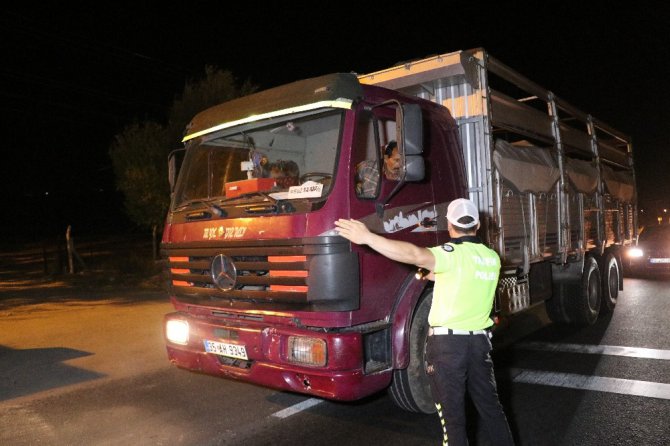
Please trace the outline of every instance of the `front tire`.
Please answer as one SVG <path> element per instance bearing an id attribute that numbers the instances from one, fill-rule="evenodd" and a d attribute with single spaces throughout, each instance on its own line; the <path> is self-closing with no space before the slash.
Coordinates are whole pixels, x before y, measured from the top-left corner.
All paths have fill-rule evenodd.
<path id="1" fill-rule="evenodd" d="M 397 406 L 406 411 L 430 414 L 436 411 L 430 388 L 429 380 L 425 372 L 425 345 L 428 332 L 428 315 L 432 301 L 432 289 L 425 293 L 419 302 L 412 319 L 409 337 L 409 364 L 407 368 L 394 370 L 393 379 L 389 391 L 392 400 Z"/>
<path id="2" fill-rule="evenodd" d="M 566 302 L 568 300 L 572 297 L 572 289 L 577 287 L 572 287 L 564 283 L 555 283 L 553 289 L 552 297 L 545 301 L 545 309 L 551 321 L 557 324 L 569 324 L 571 321 Z"/>

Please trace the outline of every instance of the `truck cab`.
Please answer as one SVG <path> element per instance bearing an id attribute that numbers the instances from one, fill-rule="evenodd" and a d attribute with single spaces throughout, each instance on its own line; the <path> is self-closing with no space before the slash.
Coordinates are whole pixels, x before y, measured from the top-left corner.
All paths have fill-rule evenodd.
<path id="1" fill-rule="evenodd" d="M 456 124 L 445 107 L 378 87 L 361 85 L 354 74 L 336 74 L 294 83 L 208 109 L 194 118 L 185 137 L 186 152 L 175 187 L 161 247 L 169 265 L 170 296 L 177 312 L 165 316 L 169 360 L 181 367 L 333 399 L 354 400 L 389 386 L 395 369 L 408 367 L 407 337 L 414 308 L 431 284 L 415 277 L 416 268 L 388 260 L 366 247 L 353 246 L 334 231 L 334 220 L 351 217 L 363 221 L 375 232 L 428 247 L 447 241 L 445 214 L 448 202 L 467 193 Z M 397 141 L 401 162 L 401 178 L 389 181 L 383 174 L 383 148 L 391 141 Z M 358 167 L 363 161 L 377 167 L 377 188 L 373 195 L 360 193 Z"/>

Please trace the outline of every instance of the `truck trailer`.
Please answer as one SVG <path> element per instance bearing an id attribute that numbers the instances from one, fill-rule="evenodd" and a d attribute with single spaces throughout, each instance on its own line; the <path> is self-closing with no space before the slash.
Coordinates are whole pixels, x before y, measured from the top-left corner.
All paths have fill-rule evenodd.
<path id="1" fill-rule="evenodd" d="M 354 245 L 338 235 L 333 222 L 340 218 L 360 219 L 374 232 L 422 246 L 437 246 L 449 240 L 445 215 L 448 204 L 459 196 L 472 199 L 479 208 L 482 224 L 479 236 L 501 256 L 502 268 L 492 318 L 504 318 L 543 304 L 553 322 L 581 326 L 595 323 L 600 314 L 613 311 L 623 286 L 622 251 L 636 240 L 637 230 L 635 179 L 631 138 L 554 95 L 478 48 L 438 55 L 367 74 L 339 73 L 298 81 L 223 103 L 195 115 L 185 132 L 185 153 L 177 179 L 172 175 L 173 193 L 160 248 L 167 261 L 170 298 L 176 311 L 165 316 L 164 330 L 169 360 L 178 367 L 327 399 L 353 401 L 388 388 L 393 401 L 405 410 L 430 413 L 435 411 L 422 363 L 433 283 L 414 267 L 389 260 L 367 247 Z M 388 181 L 383 175 L 383 147 L 395 140 L 401 156 L 401 179 Z M 361 188 L 360 163 L 375 167 L 376 187 Z"/>

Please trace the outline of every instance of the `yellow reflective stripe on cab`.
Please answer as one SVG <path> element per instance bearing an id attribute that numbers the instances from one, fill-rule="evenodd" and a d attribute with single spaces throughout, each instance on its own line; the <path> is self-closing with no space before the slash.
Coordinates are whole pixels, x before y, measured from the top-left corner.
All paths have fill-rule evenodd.
<path id="1" fill-rule="evenodd" d="M 223 123 L 207 129 L 185 136 L 181 142 L 184 142 L 212 132 L 239 125 L 270 118 L 283 115 L 329 107 L 345 109 L 351 109 L 353 101 L 349 99 L 340 98 L 329 101 L 322 101 L 286 109 L 278 110 L 258 115 L 253 115 L 239 120 Z"/>

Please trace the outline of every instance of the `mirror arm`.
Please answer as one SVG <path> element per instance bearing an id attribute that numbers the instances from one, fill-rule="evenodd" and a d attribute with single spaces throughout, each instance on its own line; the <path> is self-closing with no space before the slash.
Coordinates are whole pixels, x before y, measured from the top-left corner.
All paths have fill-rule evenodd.
<path id="1" fill-rule="evenodd" d="M 397 184 L 393 190 L 385 197 L 375 202 L 375 206 L 376 212 L 379 218 L 383 218 L 384 208 L 388 203 L 396 194 L 405 183 L 404 178 L 397 183 Z"/>

